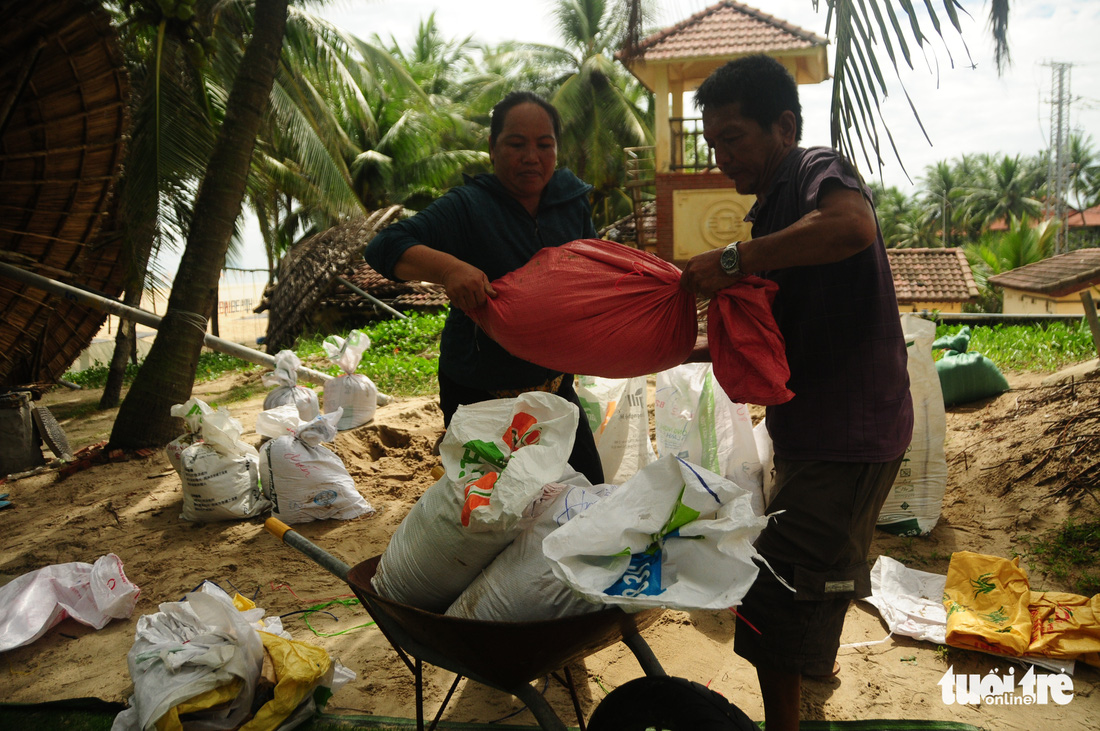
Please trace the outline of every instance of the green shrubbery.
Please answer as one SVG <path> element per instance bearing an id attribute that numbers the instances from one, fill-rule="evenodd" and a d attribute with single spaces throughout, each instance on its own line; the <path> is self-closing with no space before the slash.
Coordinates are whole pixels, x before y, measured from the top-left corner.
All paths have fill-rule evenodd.
<path id="1" fill-rule="evenodd" d="M 431 315 L 414 315 L 404 320 L 383 321 L 361 329 L 370 337 L 372 347 L 365 352 L 357 372 L 369 375 L 382 392 L 393 395 L 420 395 L 434 393 L 438 387 L 436 368 L 439 351 L 439 339 L 445 318 L 444 314 Z M 250 362 L 219 352 L 204 351 L 200 356 L 195 381 L 209 381 L 231 371 L 264 368 Z M 318 334 L 299 339 L 294 350 L 311 368 L 334 375 L 340 375 L 340 369 L 328 361 L 321 344 L 325 336 Z M 98 362 L 89 369 L 67 372 L 64 379 L 87 388 L 97 388 L 105 386 L 108 367 Z M 129 363 L 124 383 L 129 384 L 138 370 L 138 365 Z"/>

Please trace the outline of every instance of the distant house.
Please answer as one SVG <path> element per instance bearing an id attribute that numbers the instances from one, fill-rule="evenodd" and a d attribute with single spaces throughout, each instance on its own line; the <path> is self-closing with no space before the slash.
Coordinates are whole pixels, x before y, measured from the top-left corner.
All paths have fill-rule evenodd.
<path id="1" fill-rule="evenodd" d="M 1088 248 L 1059 255 L 1000 274 L 989 277 L 989 283 L 1003 289 L 1003 313 L 1008 314 L 1083 314 L 1084 309 L 1080 296 L 1082 292 L 1089 291 L 1095 302 L 1100 296 L 1100 249 Z"/>
<path id="2" fill-rule="evenodd" d="M 892 271 L 900 312 L 917 312 L 925 310 L 952 313 L 962 312 L 962 305 L 977 302 L 979 294 L 969 264 L 962 250 L 958 248 L 922 248 L 900 249 L 889 248 L 887 252 Z"/>
<path id="3" fill-rule="evenodd" d="M 1069 230 L 1100 230 L 1100 206 L 1096 206 L 1080 211 L 1070 208 L 1067 217 L 1067 225 Z M 1008 225 L 1005 219 L 998 219 L 989 225 L 989 231 L 1008 231 Z M 1031 226 L 1036 225 L 1043 219 L 1031 220 Z"/>

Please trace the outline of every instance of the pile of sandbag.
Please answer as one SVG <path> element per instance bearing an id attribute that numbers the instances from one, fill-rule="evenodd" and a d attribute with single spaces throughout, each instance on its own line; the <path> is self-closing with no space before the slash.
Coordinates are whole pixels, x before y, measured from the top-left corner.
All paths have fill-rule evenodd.
<path id="1" fill-rule="evenodd" d="M 293 524 L 326 519 L 351 519 L 374 513 L 374 509 L 360 494 L 340 457 L 324 446 L 323 442 L 331 442 L 337 434 L 336 425 L 342 416 L 342 410 L 318 416 L 308 421 L 301 421 L 294 403 L 258 414 L 256 432 L 270 438 L 259 449 L 260 474 L 264 497 L 271 502 L 273 516 L 288 524 Z"/>
<path id="2" fill-rule="evenodd" d="M 566 463 L 575 439 L 578 414 L 576 406 L 556 395 L 534 391 L 512 399 L 500 399 L 458 407 L 440 447 L 445 475 L 427 490 L 400 525 L 381 558 L 372 585 L 379 594 L 428 611 L 444 613 L 505 548 L 538 518 L 534 507 L 548 483 L 561 482 L 563 477 L 583 486 Z"/>
<path id="3" fill-rule="evenodd" d="M 536 621 L 594 611 L 609 605 L 711 608 L 736 604 L 756 575 L 751 544 L 766 521 L 752 508 L 752 492 L 719 475 L 669 455 L 642 468 L 621 486 L 593 485 L 567 465 L 578 419 L 577 408 L 554 394 L 536 393 L 459 407 L 440 446 L 445 473 L 422 497 L 399 527 L 380 561 L 372 585 L 380 595 L 425 610 L 457 617 L 499 621 Z M 637 575 L 656 570 L 660 576 L 647 583 L 644 599 L 635 600 Z"/>
<path id="4" fill-rule="evenodd" d="M 113 720 L 112 731 L 194 728 L 215 731 L 242 728 L 251 731 L 270 731 L 294 728 L 309 720 L 335 691 L 354 678 L 356 674 L 329 657 L 325 649 L 295 640 L 283 630 L 279 616 L 265 617 L 265 611 L 238 594 L 232 598 L 215 585 L 205 581 L 199 589 L 188 594 L 183 601 L 159 604 L 159 612 L 138 618 L 134 643 L 126 657 L 134 688 L 127 707 Z"/>

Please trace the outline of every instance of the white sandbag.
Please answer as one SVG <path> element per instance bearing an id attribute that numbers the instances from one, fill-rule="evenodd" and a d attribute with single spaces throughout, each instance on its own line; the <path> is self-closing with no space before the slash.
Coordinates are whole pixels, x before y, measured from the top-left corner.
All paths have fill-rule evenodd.
<path id="1" fill-rule="evenodd" d="M 762 471 L 762 479 L 758 494 L 755 485 L 753 487 L 754 496 L 753 507 L 758 514 L 764 514 L 776 494 L 774 456 L 774 445 L 767 429 L 765 420 L 761 420 L 753 429 L 753 434 Z M 755 498 L 759 493 L 759 499 Z"/>
<path id="2" fill-rule="evenodd" d="M 428 611 L 444 612 L 485 567 L 521 532 L 546 484 L 559 481 L 568 468 L 567 461 L 574 442 L 579 409 L 575 405 L 553 394 L 532 391 L 515 398 L 494 400 L 458 407 L 440 447 L 445 475 L 425 492 L 399 526 L 381 558 L 372 585 L 379 594 Z"/>
<path id="3" fill-rule="evenodd" d="M 259 451 L 261 481 L 264 497 L 271 501 L 273 516 L 288 524 L 294 524 L 327 519 L 347 520 L 373 513 L 374 509 L 359 493 L 341 458 L 321 443 L 333 440 L 337 433 L 336 423 L 342 414 L 338 411 L 322 415 L 287 434 L 275 437 L 263 444 Z"/>
<path id="4" fill-rule="evenodd" d="M 302 421 L 309 421 L 320 414 L 319 401 L 316 392 L 309 388 L 297 384 L 297 371 L 301 364 L 299 357 L 292 350 L 281 350 L 274 356 L 275 366 L 273 371 L 262 376 L 262 381 L 265 386 L 276 388 L 264 399 L 263 409 L 268 410 L 287 404 L 294 404 L 297 408 Z"/>
<path id="5" fill-rule="evenodd" d="M 622 484 L 640 469 L 656 459 L 649 432 L 649 416 L 647 406 L 647 377 L 638 377 L 627 379 L 613 379 L 588 376 L 577 376 L 576 391 L 586 417 L 592 430 L 606 481 L 611 484 Z"/>
<path id="6" fill-rule="evenodd" d="M 114 553 L 99 557 L 93 564 L 78 562 L 50 565 L 19 576 L 0 587 L 0 653 L 32 643 L 65 618 L 70 618 L 99 630 L 113 618 L 128 619 L 136 604 L 141 590 L 126 578 L 121 560 Z"/>
<path id="7" fill-rule="evenodd" d="M 185 448 L 181 455 L 183 491 L 183 509 L 180 517 L 185 520 L 203 522 L 248 518 L 259 514 L 270 507 L 269 501 L 262 496 L 258 476 L 258 453 L 254 447 L 240 440 L 242 430 L 239 421 L 231 417 L 226 409 L 222 408 L 205 416 L 201 428 L 202 441 Z"/>
<path id="8" fill-rule="evenodd" d="M 296 405 L 291 403 L 278 406 L 262 411 L 256 417 L 255 432 L 263 438 L 268 439 L 295 434 L 310 422 L 302 419 Z"/>
<path id="9" fill-rule="evenodd" d="M 449 616 L 490 621 L 538 621 L 576 615 L 603 609 L 605 605 L 593 603 L 575 592 L 554 574 L 552 564 L 543 554 L 542 543 L 547 535 L 616 489 L 612 484 L 591 485 L 583 475 L 576 473 L 570 477 L 563 477 L 561 482 L 547 485 L 532 511 L 538 514 L 533 523 L 522 531 L 485 569 L 462 593 L 445 613 Z"/>
<path id="10" fill-rule="evenodd" d="M 932 354 L 932 345 L 936 330 L 935 324 L 916 315 L 907 313 L 900 316 L 907 346 L 909 379 L 914 412 L 913 436 L 895 481 L 878 517 L 877 526 L 888 533 L 905 536 L 924 535 L 933 529 L 940 517 L 947 478 L 947 468 L 945 451 L 946 419 L 943 394 Z"/>
<path id="11" fill-rule="evenodd" d="M 166 455 L 171 465 L 182 478 L 182 464 L 181 459 L 183 450 L 201 440 L 201 425 L 205 415 L 213 413 L 213 409 L 201 399 L 192 398 L 182 404 L 173 405 L 170 410 L 171 416 L 183 419 L 185 427 L 184 433 L 166 446 Z"/>
<path id="12" fill-rule="evenodd" d="M 753 513 L 749 491 L 716 474 L 670 455 L 658 459 L 606 498 L 549 534 L 542 547 L 556 575 L 590 600 L 616 605 L 631 611 L 658 606 L 679 609 L 722 609 L 738 605 L 758 574 L 753 544 L 768 519 Z"/>
<path id="13" fill-rule="evenodd" d="M 732 402 L 714 377 L 711 363 L 686 363 L 656 374 L 655 409 L 655 431 L 656 451 L 659 456 L 676 456 L 742 484 L 760 484 L 763 476 L 748 406 Z"/>
<path id="14" fill-rule="evenodd" d="M 371 421 L 378 406 L 378 391 L 376 385 L 365 375 L 356 373 L 365 350 L 370 347 L 370 338 L 360 330 L 352 330 L 346 340 L 337 336 L 329 336 L 322 342 L 322 346 L 331 361 L 340 367 L 344 374 L 328 381 L 324 387 L 324 413 L 331 413 L 342 408 L 343 415 L 336 427 L 341 431 L 355 428 Z"/>

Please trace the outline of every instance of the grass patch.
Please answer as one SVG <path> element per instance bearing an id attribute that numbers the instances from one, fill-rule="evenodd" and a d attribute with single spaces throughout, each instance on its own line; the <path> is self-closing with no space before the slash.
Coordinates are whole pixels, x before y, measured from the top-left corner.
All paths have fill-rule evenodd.
<path id="1" fill-rule="evenodd" d="M 361 329 L 370 338 L 371 347 L 365 351 L 356 372 L 367 375 L 383 393 L 401 396 L 418 396 L 438 393 L 437 366 L 441 331 L 446 318 L 444 313 L 431 315 L 411 315 L 407 319 L 382 321 Z M 323 364 L 312 363 L 311 367 L 334 376 L 343 374 L 339 366 L 329 363 L 321 345 L 326 335 L 315 334 L 308 337 L 299 338 L 295 345 L 295 351 L 302 360 L 323 358 Z"/>
<path id="2" fill-rule="evenodd" d="M 370 337 L 371 346 L 364 354 L 357 371 L 368 376 L 382 392 L 393 395 L 412 396 L 433 394 L 438 391 L 437 366 L 440 336 L 446 315 L 442 313 L 431 315 L 411 315 L 405 320 L 387 320 L 361 329 Z M 195 382 L 207 382 L 232 371 L 269 370 L 264 367 L 224 353 L 205 351 L 200 354 Z M 321 345 L 326 335 L 315 334 L 298 340 L 294 350 L 303 361 L 322 359 L 322 364 L 310 364 L 314 369 L 336 376 L 342 373 L 338 366 L 329 363 Z M 87 370 L 66 372 L 64 379 L 87 388 L 102 388 L 107 381 L 108 366 L 98 362 Z M 220 400 L 226 402 L 245 400 L 257 392 L 255 386 L 236 388 Z M 128 362 L 124 383 L 129 386 L 141 365 Z"/>
<path id="3" fill-rule="evenodd" d="M 1068 586 L 1071 592 L 1086 596 L 1091 596 L 1100 592 L 1100 568 L 1097 568 L 1100 555 L 1100 520 L 1076 521 L 1070 517 L 1059 527 L 1047 531 L 1040 537 L 1022 535 L 1018 539 L 1027 549 L 1029 558 L 1040 568 Z"/>
<path id="4" fill-rule="evenodd" d="M 1053 322 L 1035 325 L 997 325 L 989 326 L 937 325 L 936 338 L 956 334 L 965 327 L 970 327 L 971 333 L 968 351 L 981 353 L 994 362 L 999 368 L 1017 371 L 1052 372 L 1081 361 L 1097 357 L 1088 323 L 1083 320 L 1076 323 Z M 943 351 L 935 351 L 935 357 L 941 357 Z"/>

